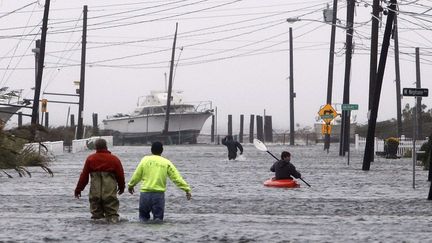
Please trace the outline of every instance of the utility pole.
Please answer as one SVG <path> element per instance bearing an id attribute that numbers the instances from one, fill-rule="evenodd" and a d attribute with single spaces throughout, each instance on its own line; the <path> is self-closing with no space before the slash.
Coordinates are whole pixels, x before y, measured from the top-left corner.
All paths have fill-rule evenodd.
<path id="1" fill-rule="evenodd" d="M 48 19 L 50 3 L 50 0 L 46 0 L 45 2 L 43 20 L 42 27 L 41 40 L 39 52 L 39 56 L 37 62 L 38 66 L 36 74 L 36 82 L 34 95 L 32 112 L 31 123 L 32 125 L 36 125 L 38 121 L 39 101 L 40 97 L 40 93 L 42 81 L 44 61 L 45 55 L 46 40 L 47 30 Z M 34 140 L 34 138 L 35 134 L 32 134 Z"/>
<path id="2" fill-rule="evenodd" d="M 338 0 L 334 0 L 333 3 L 333 10 L 331 32 L 330 48 L 329 57 L 328 77 L 327 96 L 326 104 L 330 104 L 331 106 L 332 100 L 332 90 L 334 62 L 335 37 L 336 33 L 337 10 L 337 6 Z M 326 133 L 325 135 L 324 146 L 324 150 L 327 150 L 327 154 L 329 152 L 330 144 L 330 134 Z"/>
<path id="3" fill-rule="evenodd" d="M 163 133 L 165 135 L 169 134 L 168 133 L 169 125 L 169 121 L 170 109 L 172 88 L 173 76 L 173 71 L 175 52 L 176 45 L 177 31 L 178 27 L 178 23 L 176 23 L 176 26 L 174 38 L 172 52 L 170 67 L 169 82 L 168 86 L 167 103 L 166 112 L 164 128 Z"/>
<path id="4" fill-rule="evenodd" d="M 76 134 L 77 139 L 82 139 L 84 135 L 83 132 L 83 115 L 84 101 L 85 79 L 85 73 L 86 55 L 87 23 L 87 11 L 88 13 L 87 5 L 84 5 L 83 12 L 83 27 L 82 42 L 81 63 L 80 79 L 79 90 L 79 104 L 78 115 L 77 132 L 77 136 Z"/>
<path id="5" fill-rule="evenodd" d="M 368 128 L 363 163 L 362 170 L 370 170 L 370 162 L 372 161 L 373 157 L 374 135 L 375 137 L 376 122 L 378 113 L 379 103 L 381 91 L 386 62 L 389 47 L 392 28 L 397 4 L 397 0 L 391 0 L 387 17 L 386 25 L 384 34 L 383 39 L 380 57 L 379 64 L 376 76 L 376 85 L 374 89 L 373 99 L 373 103 L 372 108 L 370 112 L 370 117 L 368 121 Z"/>
<path id="6" fill-rule="evenodd" d="M 35 48 L 31 51 L 35 53 L 35 86 L 36 84 L 37 76 L 38 72 L 38 68 L 39 56 L 40 52 L 41 40 L 40 39 L 36 40 L 35 44 Z"/>
<path id="7" fill-rule="evenodd" d="M 371 39 L 370 63 L 369 88 L 369 96 L 368 109 L 370 113 L 371 107 L 372 107 L 374 90 L 376 83 L 377 60 L 378 50 L 379 27 L 379 13 L 381 12 L 380 1 L 381 0 L 373 0 L 372 7 L 372 16 Z"/>
<path id="8" fill-rule="evenodd" d="M 35 48 L 31 49 L 33 50 L 31 51 L 35 53 L 35 87 L 38 86 L 37 83 L 37 79 L 39 63 L 39 57 L 40 51 L 41 41 L 39 38 L 35 43 Z M 37 111 L 37 115 L 36 122 L 37 124 L 39 121 L 39 112 L 40 111 L 36 110 Z M 33 103 L 33 107 L 34 109 L 34 105 Z M 40 84 L 39 87 L 41 86 Z M 31 134 L 34 135 L 36 134 Z M 38 89 L 40 90 L 40 88 Z M 40 91 L 38 92 L 40 93 Z"/>
<path id="9" fill-rule="evenodd" d="M 401 106 L 401 98 L 402 100 L 401 91 L 400 69 L 399 58 L 399 53 L 398 34 L 397 15 L 394 16 L 393 37 L 394 41 L 395 63 L 396 93 L 397 115 L 397 136 L 400 138 L 403 133 L 402 121 Z"/>
<path id="10" fill-rule="evenodd" d="M 343 104 L 349 104 L 350 98 L 350 81 L 352 53 L 353 31 L 354 14 L 355 6 L 355 0 L 347 0 L 347 17 L 346 44 L 345 67 L 344 85 L 343 100 Z M 346 151 L 348 151 L 349 142 L 350 136 L 350 112 L 345 109 L 342 113 L 342 119 L 340 139 L 340 150 L 339 155 L 344 156 Z"/>
<path id="11" fill-rule="evenodd" d="M 370 119 L 370 113 L 372 108 L 374 91 L 376 84 L 377 62 L 378 49 L 379 27 L 380 20 L 379 19 L 379 15 L 382 10 L 380 4 L 380 0 L 373 0 L 372 7 L 372 15 L 371 40 L 370 63 L 369 87 L 368 112 L 368 119 Z M 371 157 L 373 162 L 374 158 L 374 150 L 372 145 Z"/>
<path id="12" fill-rule="evenodd" d="M 422 98 L 418 96 L 419 97 L 415 97 L 416 99 L 416 108 L 418 112 L 418 124 L 416 133 L 417 133 L 415 137 L 422 139 L 425 137 L 422 135 L 423 131 L 422 126 L 423 128 L 422 116 L 423 118 L 422 110 L 421 105 L 422 107 L 421 101 L 422 103 Z M 416 58 L 416 88 L 421 88 L 421 84 L 420 65 L 420 54 L 419 47 L 417 47 L 415 48 Z"/>
<path id="13" fill-rule="evenodd" d="M 290 39 L 289 43 L 290 51 L 290 83 L 289 87 L 290 93 L 290 145 L 295 145 L 295 140 L 294 121 L 294 96 L 295 98 L 294 87 L 293 68 L 293 44 L 292 29 L 290 26 L 289 31 L 289 35 Z"/>

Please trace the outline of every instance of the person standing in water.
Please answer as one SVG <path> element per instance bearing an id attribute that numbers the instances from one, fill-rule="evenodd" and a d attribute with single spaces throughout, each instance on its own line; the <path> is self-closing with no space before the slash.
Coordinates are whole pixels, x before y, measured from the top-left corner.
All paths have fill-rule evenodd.
<path id="1" fill-rule="evenodd" d="M 232 135 L 229 135 L 222 139 L 222 144 L 226 146 L 228 150 L 228 159 L 231 160 L 235 160 L 237 156 L 237 151 L 240 150 L 240 154 L 241 156 L 243 152 L 243 148 L 241 144 L 233 139 Z"/>
<path id="2" fill-rule="evenodd" d="M 191 199 L 191 188 L 182 177 L 172 162 L 161 156 L 163 149 L 162 143 L 158 142 L 154 142 L 151 147 L 152 155 L 143 157 L 133 174 L 128 184 L 128 190 L 130 194 L 134 194 L 134 186 L 140 182 L 141 182 L 139 205 L 139 220 L 142 222 L 147 222 L 150 218 L 150 213 L 153 213 L 153 219 L 157 221 L 163 221 L 164 215 L 166 183 L 168 176 L 171 181 L 181 189 L 186 192 L 187 201 Z"/>
<path id="3" fill-rule="evenodd" d="M 286 179 L 294 179 L 290 176 L 292 176 L 296 178 L 301 178 L 301 174 L 297 171 L 294 165 L 290 162 L 291 158 L 291 154 L 287 151 L 283 151 L 281 154 L 281 160 L 280 160 L 276 162 L 271 166 L 270 171 L 275 172 L 275 176 L 274 178 L 275 180 Z"/>
<path id="4" fill-rule="evenodd" d="M 115 223 L 119 221 L 119 216 L 118 212 L 119 206 L 119 201 L 117 197 L 117 192 L 120 196 L 124 192 L 125 184 L 124 171 L 120 160 L 107 149 L 107 142 L 103 139 L 97 139 L 94 144 L 95 144 L 96 153 L 91 154 L 86 160 L 74 193 L 75 198 L 79 199 L 81 197 L 81 193 L 88 183 L 90 175 L 91 179 L 89 194 L 90 210 L 92 215 L 91 219 L 100 219 L 104 218 L 109 222 Z"/>

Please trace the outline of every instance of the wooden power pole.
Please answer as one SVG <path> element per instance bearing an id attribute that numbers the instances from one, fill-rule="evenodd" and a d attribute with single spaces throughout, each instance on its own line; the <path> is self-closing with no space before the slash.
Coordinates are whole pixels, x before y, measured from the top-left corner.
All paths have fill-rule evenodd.
<path id="1" fill-rule="evenodd" d="M 83 132 L 83 116 L 84 102 L 85 80 L 85 73 L 86 55 L 87 23 L 87 11 L 88 13 L 87 5 L 84 5 L 83 12 L 83 27 L 82 40 L 81 61 L 80 81 L 79 86 L 79 106 L 78 113 L 77 132 L 77 136 L 76 134 L 77 139 L 82 139 L 84 135 Z"/>
<path id="2" fill-rule="evenodd" d="M 338 0 L 334 0 L 333 3 L 333 7 L 332 12 L 333 10 L 332 18 L 331 35 L 330 46 L 329 59 L 328 76 L 327 97 L 326 104 L 330 104 L 331 106 L 332 98 L 332 92 L 334 63 L 334 59 L 335 39 L 336 32 L 337 10 L 337 4 Z M 330 144 L 330 134 L 326 133 L 325 135 L 324 146 L 324 150 L 327 150 L 327 154 L 329 152 Z"/>
<path id="3" fill-rule="evenodd" d="M 373 152 L 374 140 L 379 103 L 382 86 L 383 79 L 387 57 L 389 47 L 392 28 L 396 9 L 397 4 L 397 0 L 391 0 L 387 17 L 387 19 L 382 45 L 380 58 L 376 76 L 376 85 L 374 89 L 373 100 L 373 104 L 371 108 L 370 115 L 368 122 L 368 128 L 363 163 L 362 170 L 370 170 L 370 164 L 373 159 Z"/>
<path id="4" fill-rule="evenodd" d="M 347 0 L 348 4 L 347 9 L 347 19 L 346 42 L 345 69 L 344 84 L 343 100 L 343 104 L 349 104 L 350 98 L 350 81 L 352 53 L 353 31 L 354 16 L 355 4 L 355 0 Z M 350 112 L 343 110 L 342 113 L 342 119 L 340 139 L 340 153 L 339 151 L 340 156 L 344 156 L 346 151 L 348 150 L 350 135 Z"/>
<path id="5" fill-rule="evenodd" d="M 395 15 L 394 18 L 393 37 L 394 41 L 395 63 L 395 74 L 396 92 L 396 96 L 397 118 L 397 134 L 400 138 L 402 134 L 403 136 L 402 116 L 401 109 L 401 98 L 402 100 L 401 91 L 400 69 L 399 58 L 399 49 L 398 34 L 397 15 Z"/>
<path id="6" fill-rule="evenodd" d="M 294 121 L 294 99 L 295 95 L 294 90 L 293 66 L 293 44 L 292 29 L 290 26 L 289 30 L 289 34 L 290 38 L 289 37 L 290 61 L 290 80 L 289 84 L 290 102 L 290 145 L 295 145 L 295 140 Z"/>
<path id="7" fill-rule="evenodd" d="M 171 97 L 172 90 L 173 74 L 174 61 L 176 44 L 177 33 L 178 27 L 178 23 L 176 23 L 176 27 L 175 32 L 174 39 L 173 43 L 171 60 L 170 67 L 169 81 L 168 88 L 166 113 L 164 127 L 163 134 L 167 136 L 168 135 L 169 127 L 169 117 L 170 113 Z"/>
<path id="8" fill-rule="evenodd" d="M 419 96 L 414 98 L 417 99 L 416 103 L 417 107 L 416 108 L 418 112 L 418 124 L 416 133 L 417 133 L 415 137 L 422 139 L 424 138 L 423 133 L 423 112 L 421 106 L 422 108 L 422 97 Z M 415 48 L 416 58 L 416 88 L 421 88 L 421 83 L 420 64 L 420 51 L 419 47 L 417 47 Z"/>
<path id="9" fill-rule="evenodd" d="M 370 62 L 369 88 L 369 96 L 368 109 L 370 112 L 372 105 L 372 98 L 374 93 L 374 89 L 376 84 L 375 78 L 376 80 L 377 62 L 378 49 L 379 27 L 379 22 L 380 4 L 380 0 L 373 0 L 372 7 L 372 16 L 371 39 Z"/>
<path id="10" fill-rule="evenodd" d="M 32 112 L 31 123 L 33 125 L 37 125 L 38 121 L 39 101 L 42 81 L 44 61 L 45 55 L 46 40 L 47 30 L 48 19 L 50 3 L 50 0 L 46 0 L 45 2 L 43 20 L 42 27 L 41 40 L 39 52 L 39 56 L 37 62 L 38 65 L 36 79 L 34 96 Z"/>

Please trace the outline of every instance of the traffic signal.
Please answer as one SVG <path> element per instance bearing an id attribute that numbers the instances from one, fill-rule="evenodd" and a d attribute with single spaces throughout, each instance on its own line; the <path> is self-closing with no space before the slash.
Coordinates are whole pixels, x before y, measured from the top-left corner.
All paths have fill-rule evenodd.
<path id="1" fill-rule="evenodd" d="M 41 112 L 43 112 L 43 113 L 47 112 L 47 104 L 48 100 L 46 99 L 42 99 L 41 102 Z"/>

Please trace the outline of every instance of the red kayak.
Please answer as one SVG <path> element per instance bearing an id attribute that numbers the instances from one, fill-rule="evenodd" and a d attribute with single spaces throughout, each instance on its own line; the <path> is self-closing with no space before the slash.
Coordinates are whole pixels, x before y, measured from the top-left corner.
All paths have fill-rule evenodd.
<path id="1" fill-rule="evenodd" d="M 273 187 L 289 188 L 293 188 L 300 187 L 296 180 L 290 179 L 283 179 L 279 180 L 269 179 L 264 182 L 264 186 Z"/>

